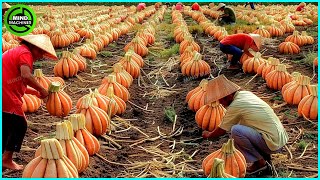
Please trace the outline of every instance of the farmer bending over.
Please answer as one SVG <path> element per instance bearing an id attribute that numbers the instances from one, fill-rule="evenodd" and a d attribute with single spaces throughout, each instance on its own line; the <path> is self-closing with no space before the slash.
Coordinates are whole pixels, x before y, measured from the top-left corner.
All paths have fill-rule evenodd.
<path id="1" fill-rule="evenodd" d="M 282 124 L 277 116 L 269 105 L 251 92 L 247 91 L 239 91 L 240 87 L 227 79 L 223 74 L 214 79 L 209 81 L 206 99 L 206 103 L 218 101 L 225 107 L 227 107 L 227 111 L 218 128 L 211 132 L 205 131 L 203 133 L 203 138 L 215 138 L 224 135 L 227 131 L 231 131 L 231 136 L 234 140 L 236 148 L 243 154 L 247 162 L 253 164 L 247 168 L 247 174 L 251 175 L 261 171 L 267 169 L 267 161 L 271 160 L 270 155 L 279 151 L 288 141 L 288 136 Z"/>
<path id="2" fill-rule="evenodd" d="M 47 97 L 48 93 L 35 79 L 32 74 L 33 63 L 38 60 L 46 56 L 52 59 L 57 59 L 54 49 L 49 37 L 45 35 L 29 35 L 20 37 L 21 43 L 22 45 L 4 52 L 2 59 L 2 68 L 3 72 L 2 87 L 3 93 L 2 98 L 3 110 L 2 114 L 3 118 L 2 123 L 3 127 L 2 142 L 2 167 L 15 170 L 20 170 L 24 167 L 13 161 L 13 152 L 19 152 L 27 129 L 27 123 L 25 115 L 22 109 L 22 96 L 26 93 L 37 95 L 39 98 L 43 99 Z M 27 85 L 35 89 L 36 90 L 27 90 Z"/>
<path id="3" fill-rule="evenodd" d="M 256 51 L 256 52 L 260 50 L 262 42 L 262 39 L 260 35 L 256 34 L 250 34 L 238 33 L 240 34 L 235 34 L 227 36 L 223 39 L 220 42 L 220 50 L 226 54 L 230 54 L 233 55 L 230 65 L 227 69 L 238 69 L 241 67 L 239 63 L 239 61 L 243 53 L 245 53 L 249 56 L 253 56 L 249 51 L 249 49 Z"/>
<path id="4" fill-rule="evenodd" d="M 236 22 L 236 18 L 234 10 L 230 7 L 227 6 L 223 3 L 219 3 L 217 10 L 218 11 L 224 11 L 224 14 L 220 15 L 218 18 L 219 25 L 230 24 L 234 23 Z"/>

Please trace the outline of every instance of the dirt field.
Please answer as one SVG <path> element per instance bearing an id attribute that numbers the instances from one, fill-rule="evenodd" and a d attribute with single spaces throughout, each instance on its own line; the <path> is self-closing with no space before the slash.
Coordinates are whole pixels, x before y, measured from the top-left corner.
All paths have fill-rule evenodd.
<path id="1" fill-rule="evenodd" d="M 185 100 L 186 94 L 198 85 L 201 79 L 193 79 L 182 76 L 179 65 L 179 55 L 175 54 L 170 57 L 158 57 L 159 49 L 168 49 L 176 44 L 173 39 L 168 38 L 168 31 L 171 21 L 171 12 L 167 11 L 163 22 L 156 27 L 156 41 L 154 46 L 149 47 L 150 54 L 144 59 L 146 63 L 140 78 L 134 80 L 133 85 L 129 87 L 130 97 L 126 111 L 121 117 L 116 117 L 112 120 L 116 125 L 109 136 L 112 141 L 99 137 L 101 148 L 99 154 L 91 157 L 89 167 L 80 177 L 204 177 L 201 165 L 203 159 L 212 152 L 220 148 L 229 139 L 229 134 L 213 140 L 206 140 L 201 138 L 202 130 L 197 125 L 194 118 L 195 113 L 189 110 Z M 284 105 L 284 106 L 273 108 L 285 127 L 289 136 L 289 142 L 282 152 L 273 156 L 273 162 L 279 177 L 308 177 L 317 175 L 318 143 L 317 122 L 311 123 L 297 116 L 297 106 Z M 226 70 L 225 65 L 224 54 L 218 49 L 218 41 L 204 34 L 194 34 L 196 42 L 200 45 L 205 60 L 210 64 L 212 71 L 212 76 L 216 77 L 221 69 L 221 73 L 246 90 L 251 91 L 264 100 L 272 107 L 283 103 L 281 92 L 270 90 L 263 79 L 250 74 L 244 74 L 241 70 L 235 71 Z M 79 73 L 78 77 L 66 79 L 65 91 L 73 100 L 72 114 L 76 111 L 75 104 L 78 99 L 89 92 L 89 88 L 98 88 L 103 77 L 107 76 L 111 66 L 124 55 L 123 47 L 134 37 L 134 32 L 130 32 L 128 35 L 120 37 L 118 41 L 114 42 L 102 51 L 109 52 L 109 57 L 105 57 L 100 54 L 95 61 L 88 62 L 89 66 L 85 72 Z M 40 138 L 53 137 L 55 129 L 54 123 L 64 120 L 49 115 L 44 105 L 35 113 L 26 115 L 29 122 L 21 153 L 16 153 L 14 160 L 21 164 L 25 165 L 34 158 L 35 149 L 39 146 Z M 267 45 L 263 46 L 263 56 L 272 56 L 278 58 L 284 63 L 288 65 L 287 71 L 291 72 L 296 71 L 313 78 L 312 83 L 317 83 L 318 75 L 313 76 L 312 66 L 299 62 L 304 58 L 303 54 L 312 49 L 317 52 L 318 40 L 316 36 L 314 45 L 303 46 L 300 55 L 281 55 L 278 51 L 278 46 L 289 34 L 281 37 L 270 40 Z M 34 68 L 42 68 L 45 75 L 52 75 L 54 62 L 42 61 L 36 64 Z M 177 117 L 174 129 L 173 124 L 165 118 L 164 109 L 170 106 L 174 107 Z M 2 172 L 4 177 L 21 177 L 22 171 L 14 172 L 6 170 Z M 197 23 L 187 16 L 183 16 L 188 24 Z M 317 24 L 310 27 L 298 27 L 299 31 L 309 28 L 317 29 Z M 272 175 L 265 175 L 266 178 Z"/>

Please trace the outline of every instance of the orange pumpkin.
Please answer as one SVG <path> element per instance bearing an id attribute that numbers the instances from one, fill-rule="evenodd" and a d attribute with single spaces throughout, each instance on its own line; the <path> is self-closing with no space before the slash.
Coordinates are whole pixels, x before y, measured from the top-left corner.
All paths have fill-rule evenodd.
<path id="1" fill-rule="evenodd" d="M 202 89 L 206 90 L 206 87 L 208 83 L 208 80 L 206 79 L 202 79 L 199 85 L 200 86 L 198 86 L 190 91 L 188 93 L 186 97 L 186 101 L 188 104 L 188 102 L 191 97 L 192 96 L 199 91 L 203 90 Z"/>
<path id="2" fill-rule="evenodd" d="M 294 81 L 291 82 L 293 83 L 288 83 L 282 87 L 282 93 L 284 101 L 290 104 L 298 105 L 302 98 L 310 94 L 309 86 L 310 84 L 310 78 L 306 76 L 300 76 Z"/>
<path id="3" fill-rule="evenodd" d="M 225 165 L 224 160 L 218 158 L 214 158 L 214 161 L 212 165 L 212 168 L 208 177 L 209 178 L 235 178 L 235 177 L 225 172 Z"/>
<path id="4" fill-rule="evenodd" d="M 36 80 L 44 89 L 48 89 L 49 86 L 52 81 L 49 77 L 47 77 L 43 74 L 42 69 L 35 69 L 34 72 L 34 76 Z"/>
<path id="5" fill-rule="evenodd" d="M 244 157 L 241 152 L 234 147 L 234 140 L 229 138 L 228 142 L 223 144 L 221 149 L 218 150 L 212 153 L 205 158 L 202 163 L 202 167 L 204 171 L 204 173 L 207 177 L 209 175 L 213 166 L 214 160 L 216 158 L 223 159 L 226 163 L 224 167 L 225 172 L 235 177 L 241 177 L 239 178 L 245 177 L 246 171 L 246 161 Z"/>
<path id="6" fill-rule="evenodd" d="M 258 29 L 257 29 L 251 33 L 255 34 L 259 34 L 261 37 L 270 38 L 271 38 L 271 36 L 268 30 L 265 29 L 264 26 L 259 26 Z"/>
<path id="7" fill-rule="evenodd" d="M 97 53 L 95 49 L 91 46 L 87 44 L 84 44 L 78 48 L 79 50 L 80 55 L 84 57 L 86 57 L 92 59 L 96 59 Z"/>
<path id="8" fill-rule="evenodd" d="M 55 31 L 50 38 L 51 41 L 53 46 L 56 48 L 59 48 L 68 46 L 72 43 L 71 42 L 68 36 L 60 30 L 59 29 Z"/>
<path id="9" fill-rule="evenodd" d="M 275 90 L 281 90 L 284 85 L 292 81 L 292 77 L 286 70 L 286 66 L 282 64 L 278 64 L 280 65 L 276 66 L 275 70 L 274 70 L 267 74 L 265 79 L 268 87 Z"/>
<path id="10" fill-rule="evenodd" d="M 302 31 L 301 35 L 303 43 L 306 44 L 314 44 L 314 38 L 313 37 L 308 35 L 306 31 Z"/>
<path id="11" fill-rule="evenodd" d="M 282 42 L 279 46 L 279 51 L 280 53 L 289 54 L 298 54 L 300 51 L 300 49 L 298 45 L 292 42 Z"/>
<path id="12" fill-rule="evenodd" d="M 180 54 L 184 54 L 183 53 L 189 45 L 190 46 L 191 46 L 193 50 L 198 51 L 196 52 L 200 52 L 200 46 L 194 41 L 192 37 L 188 37 L 184 39 L 185 40 L 181 42 L 180 45 L 179 50 Z"/>
<path id="13" fill-rule="evenodd" d="M 75 76 L 78 73 L 79 67 L 77 62 L 73 60 L 72 55 L 71 53 L 67 51 L 63 51 L 62 54 L 62 56 L 58 63 L 54 66 L 54 72 L 55 76 L 63 77 L 67 77 L 67 78 Z"/>
<path id="14" fill-rule="evenodd" d="M 107 132 L 110 125 L 110 118 L 107 113 L 98 107 L 93 105 L 93 101 L 91 97 L 84 97 L 81 104 L 79 110 L 78 108 L 77 113 L 80 113 L 86 116 L 86 121 L 85 125 L 87 130 L 91 133 L 98 136 L 106 133 Z"/>
<path id="15" fill-rule="evenodd" d="M 261 53 L 258 52 L 254 55 L 255 56 L 244 61 L 243 65 L 242 66 L 243 72 L 246 73 L 257 73 L 257 70 L 260 65 L 266 61 L 266 60 L 261 57 Z"/>
<path id="16" fill-rule="evenodd" d="M 99 152 L 100 148 L 100 144 L 97 138 L 90 133 L 85 127 L 85 116 L 82 114 L 73 114 L 68 117 L 68 119 L 72 125 L 74 133 L 74 136 L 79 142 L 81 144 L 85 147 L 89 155 L 91 156 Z"/>
<path id="17" fill-rule="evenodd" d="M 303 46 L 305 44 L 301 36 L 298 31 L 294 31 L 292 35 L 288 36 L 285 40 L 285 42 L 292 42 L 298 45 L 299 46 Z"/>
<path id="18" fill-rule="evenodd" d="M 110 98 L 99 93 L 97 89 L 95 89 L 92 93 L 91 89 L 88 90 L 90 90 L 89 94 L 87 94 L 82 97 L 77 101 L 76 106 L 77 109 L 80 109 L 80 107 L 84 98 L 87 97 L 93 98 L 92 99 L 92 103 L 93 105 L 98 107 L 106 112 L 111 116 L 114 116 L 118 110 L 117 107 L 115 107 L 114 103 L 110 103 Z"/>
<path id="19" fill-rule="evenodd" d="M 222 119 L 225 114 L 226 110 L 218 101 L 202 106 L 197 112 L 195 118 L 195 119 L 199 127 L 203 129 L 204 130 L 212 131 L 216 129 L 220 124 Z"/>
<path id="20" fill-rule="evenodd" d="M 185 64 L 182 65 L 181 70 L 183 75 L 187 76 L 202 77 L 207 75 L 210 74 L 211 69 L 208 63 L 203 60 L 201 54 L 197 52 L 195 52 L 193 57 L 190 61 L 186 61 Z"/>
<path id="21" fill-rule="evenodd" d="M 119 63 L 117 63 L 113 65 L 113 72 L 110 74 L 113 75 L 116 77 L 116 81 L 122 85 L 126 88 L 127 88 L 132 84 L 133 80 L 132 76 L 125 70 L 124 70 L 123 66 Z"/>
<path id="22" fill-rule="evenodd" d="M 131 60 L 133 60 L 142 68 L 144 66 L 144 62 L 142 57 L 134 51 L 132 47 L 125 53 L 133 59 Z"/>
<path id="23" fill-rule="evenodd" d="M 305 117 L 310 119 L 313 120 L 317 120 L 318 118 L 318 86 L 316 85 L 310 85 L 310 90 L 311 94 L 304 97 L 300 102 L 298 106 L 298 115 L 300 116 L 304 115 Z"/>
<path id="24" fill-rule="evenodd" d="M 148 53 L 148 49 L 144 44 L 143 39 L 139 37 L 136 37 L 132 39 L 132 41 L 127 44 L 124 48 L 125 52 L 126 52 L 131 48 L 129 47 L 133 47 L 134 51 L 139 55 L 142 57 L 146 56 Z"/>
<path id="25" fill-rule="evenodd" d="M 316 57 L 313 61 L 313 64 L 316 68 L 318 65 L 318 57 Z"/>
<path id="26" fill-rule="evenodd" d="M 93 37 L 94 36 L 94 32 L 88 27 L 84 27 L 86 28 L 81 28 L 77 30 L 76 29 L 76 33 L 77 33 L 82 37 L 88 38 L 89 39 Z"/>
<path id="27" fill-rule="evenodd" d="M 287 21 L 282 23 L 281 23 L 285 30 L 285 33 L 290 33 L 294 32 L 295 28 L 295 27 L 291 22 Z"/>
<path id="28" fill-rule="evenodd" d="M 284 33 L 280 28 L 275 26 L 276 25 L 272 25 L 267 28 L 267 29 L 269 32 L 271 36 L 271 37 L 278 36 L 282 36 Z"/>
<path id="29" fill-rule="evenodd" d="M 276 66 L 278 66 L 280 64 L 280 60 L 279 59 L 270 57 L 265 65 L 261 71 L 261 75 L 263 79 L 265 79 L 267 74 L 272 71 L 275 70 Z M 259 69 L 258 67 L 258 71 L 259 73 Z"/>
<path id="30" fill-rule="evenodd" d="M 115 108 L 113 109 L 117 109 L 117 110 L 116 114 L 120 115 L 124 113 L 126 109 L 126 103 L 120 98 L 114 94 L 114 90 L 112 86 L 110 86 L 107 91 L 107 95 L 106 96 L 110 98 L 110 103 L 112 103 L 112 107 L 114 104 Z"/>
<path id="31" fill-rule="evenodd" d="M 29 94 L 24 94 L 22 98 L 22 109 L 24 112 L 28 112 L 32 113 L 36 111 L 40 108 L 41 104 L 41 98 L 40 100 L 37 96 Z"/>
<path id="32" fill-rule="evenodd" d="M 127 72 L 134 78 L 138 78 L 140 74 L 140 66 L 135 62 L 137 61 L 133 60 L 133 56 L 129 53 L 126 53 L 124 57 L 120 59 L 119 63 L 120 63 Z"/>
<path id="33" fill-rule="evenodd" d="M 197 112 L 201 107 L 205 105 L 205 100 L 207 87 L 208 81 L 201 81 L 199 87 L 196 88 L 188 93 L 186 97 L 186 100 L 188 104 L 189 109 L 195 112 Z"/>
<path id="34" fill-rule="evenodd" d="M 71 110 L 72 106 L 72 101 L 70 97 L 64 91 L 60 89 L 60 83 L 58 82 L 52 82 L 49 87 L 48 90 L 49 93 L 48 98 L 46 105 L 46 107 L 50 115 L 61 117 L 64 117 L 68 115 Z"/>
<path id="35" fill-rule="evenodd" d="M 65 121 L 56 125 L 56 138 L 59 142 L 62 147 L 64 153 L 70 160 L 74 165 L 79 173 L 82 172 L 88 167 L 89 163 L 89 155 L 85 148 L 82 144 L 80 144 L 78 140 L 74 137 L 72 125 L 70 121 Z M 43 152 L 44 153 L 50 149 L 50 145 L 48 144 L 44 150 L 42 147 L 42 143 L 37 150 L 35 154 L 35 157 L 41 156 Z"/>
<path id="36" fill-rule="evenodd" d="M 186 47 L 185 51 L 180 55 L 180 59 L 181 65 L 186 61 L 187 61 L 191 60 L 194 54 L 195 50 L 194 51 L 192 46 L 187 46 L 189 47 Z"/>
<path id="37" fill-rule="evenodd" d="M 74 51 L 71 56 L 72 59 L 78 64 L 79 70 L 80 71 L 85 71 L 85 70 L 87 67 L 86 59 L 82 56 L 80 55 L 79 51 L 75 50 Z"/>
<path id="38" fill-rule="evenodd" d="M 47 139 L 41 140 L 41 144 L 39 148 L 42 153 L 38 155 L 35 159 L 31 160 L 25 167 L 22 174 L 22 178 L 66 178 L 71 177 L 78 178 L 78 172 L 77 168 L 73 163 L 66 155 L 66 153 L 57 139 L 51 138 L 53 139 Z"/>
<path id="39" fill-rule="evenodd" d="M 106 95 L 107 93 L 108 88 L 111 86 L 113 87 L 115 93 L 114 94 L 125 101 L 129 101 L 128 100 L 130 97 L 129 91 L 126 88 L 116 81 L 116 77 L 113 75 L 109 75 L 109 76 L 105 78 L 105 79 L 101 85 L 98 89 L 98 90 L 101 94 Z"/>

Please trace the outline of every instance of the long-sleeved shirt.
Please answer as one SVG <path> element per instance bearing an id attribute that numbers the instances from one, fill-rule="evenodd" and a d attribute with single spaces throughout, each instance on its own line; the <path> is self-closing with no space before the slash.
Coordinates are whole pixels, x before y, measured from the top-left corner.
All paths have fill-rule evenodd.
<path id="1" fill-rule="evenodd" d="M 251 92 L 247 91 L 238 91 L 235 95 L 232 103 L 228 106 L 227 111 L 219 127 L 227 131 L 231 130 L 232 126 L 238 124 L 250 127 L 261 133 L 262 136 L 270 150 L 275 151 L 282 147 L 286 144 L 288 140 L 288 136 L 281 122 L 270 106 L 266 102 L 262 100 Z"/>

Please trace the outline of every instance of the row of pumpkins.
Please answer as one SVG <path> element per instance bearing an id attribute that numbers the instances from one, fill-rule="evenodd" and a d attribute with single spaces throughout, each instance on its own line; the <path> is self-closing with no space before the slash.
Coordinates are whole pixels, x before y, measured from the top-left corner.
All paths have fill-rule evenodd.
<path id="1" fill-rule="evenodd" d="M 40 145 L 36 152 L 35 157 L 24 169 L 22 177 L 78 177 L 78 173 L 82 172 L 89 166 L 89 157 L 98 152 L 100 148 L 99 142 L 95 136 L 99 136 L 109 131 L 111 123 L 111 117 L 117 114 L 123 114 L 126 108 L 125 100 L 127 102 L 130 96 L 127 89 L 132 83 L 134 78 L 140 76 L 136 72 L 130 71 L 132 64 L 138 65 L 139 73 L 144 63 L 142 57 L 136 53 L 134 48 L 129 50 L 129 49 L 123 58 L 112 67 L 114 71 L 107 77 L 103 79 L 100 87 L 93 92 L 90 89 L 90 93 L 80 98 L 76 105 L 78 114 L 73 114 L 68 117 L 68 121 L 56 124 L 56 137 L 53 139 L 42 140 Z M 60 83 L 51 81 L 48 87 L 49 92 L 49 98 L 46 106 L 48 111 L 51 115 L 64 117 L 69 114 L 72 104 L 71 98 L 60 88 Z M 136 34 L 136 38 L 140 38 L 142 42 L 146 42 L 145 46 L 153 44 L 155 31 L 153 22 L 158 22 L 163 19 L 163 15 L 166 9 L 164 5 L 155 15 L 148 20 Z M 45 81 L 46 78 L 42 73 L 41 82 Z M 37 74 L 41 74 L 41 70 L 36 70 Z M 73 54 L 69 52 L 69 55 Z"/>

